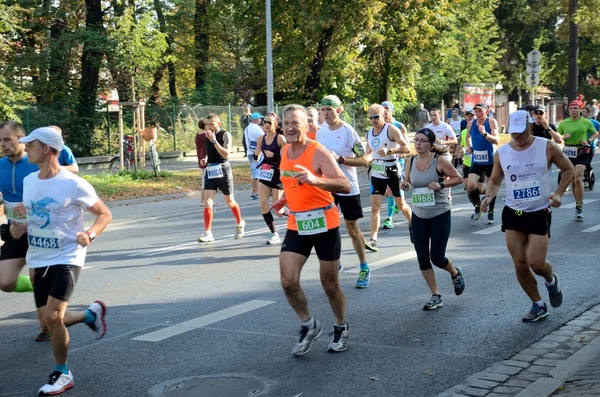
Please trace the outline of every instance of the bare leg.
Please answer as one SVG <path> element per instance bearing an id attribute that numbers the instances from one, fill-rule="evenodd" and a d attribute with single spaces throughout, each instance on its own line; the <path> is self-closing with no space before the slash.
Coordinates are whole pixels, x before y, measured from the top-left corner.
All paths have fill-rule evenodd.
<path id="1" fill-rule="evenodd" d="M 337 324 L 343 324 L 345 321 L 346 302 L 344 294 L 339 285 L 338 272 L 339 260 L 331 261 L 325 261 L 319 260 L 320 264 L 320 274 L 321 282 L 335 316 Z"/>
<path id="2" fill-rule="evenodd" d="M 302 268 L 306 262 L 307 258 L 299 254 L 287 251 L 280 253 L 280 274 L 281 284 L 287 299 L 290 305 L 294 310 L 302 322 L 310 319 L 310 313 L 308 307 L 307 298 L 300 285 L 300 276 Z"/>
<path id="3" fill-rule="evenodd" d="M 17 283 L 17 279 L 26 262 L 25 263 L 25 258 L 16 258 L 12 259 L 7 259 L 0 261 L 0 290 L 7 292 L 12 292 L 15 288 Z"/>
<path id="4" fill-rule="evenodd" d="M 383 196 L 381 195 L 371 195 L 370 199 L 371 201 L 371 210 L 370 225 L 371 239 L 377 240 L 378 235 L 378 231 L 380 223 L 380 212 L 382 204 Z"/>
<path id="5" fill-rule="evenodd" d="M 352 241 L 353 247 L 359 258 L 360 264 L 363 264 L 367 262 L 366 258 L 365 249 L 365 244 L 363 235 L 360 230 L 358 220 L 351 221 L 345 220 L 345 224 L 349 235 Z"/>
<path id="6" fill-rule="evenodd" d="M 529 266 L 527 257 L 528 245 L 528 238 L 526 234 L 518 231 L 510 230 L 506 230 L 506 237 L 507 247 L 513 259 L 516 272 L 517 278 L 522 288 L 529 297 L 532 302 L 538 302 L 542 299 L 538 289 L 536 280 L 533 272 Z"/>

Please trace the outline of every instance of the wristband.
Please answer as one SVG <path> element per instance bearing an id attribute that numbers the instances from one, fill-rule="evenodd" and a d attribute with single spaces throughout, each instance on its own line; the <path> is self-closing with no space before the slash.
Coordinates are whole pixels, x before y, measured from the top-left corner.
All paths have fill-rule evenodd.
<path id="1" fill-rule="evenodd" d="M 213 141 L 210 142 L 214 145 L 218 144 L 217 143 L 217 140 L 216 139 Z"/>
<path id="2" fill-rule="evenodd" d="M 440 183 L 439 181 L 440 189 L 444 189 L 445 185 L 444 181 L 441 181 Z"/>
<path id="3" fill-rule="evenodd" d="M 96 237 L 96 233 L 87 231 L 85 233 L 87 234 L 90 240 L 90 242 L 93 242 L 94 241 Z"/>
<path id="4" fill-rule="evenodd" d="M 253 157 L 254 161 L 257 161 L 258 159 L 258 155 L 254 154 Z"/>
<path id="5" fill-rule="evenodd" d="M 344 164 L 345 162 L 345 158 L 341 156 L 340 156 L 337 161 L 339 165 L 340 164 Z"/>

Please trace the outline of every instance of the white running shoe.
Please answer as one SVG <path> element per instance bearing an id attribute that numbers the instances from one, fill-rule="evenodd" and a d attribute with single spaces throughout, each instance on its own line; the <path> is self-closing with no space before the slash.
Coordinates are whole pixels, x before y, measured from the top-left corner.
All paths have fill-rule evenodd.
<path id="1" fill-rule="evenodd" d="M 278 233 L 276 232 L 274 233 L 272 233 L 271 237 L 268 239 L 266 243 L 270 245 L 276 245 L 281 244 L 281 239 Z"/>
<path id="2" fill-rule="evenodd" d="M 48 383 L 43 386 L 39 389 L 39 396 L 50 396 L 60 394 L 74 386 L 74 382 L 72 374 L 70 370 L 67 375 L 59 371 L 55 371 L 50 374 Z"/>
<path id="3" fill-rule="evenodd" d="M 101 300 L 97 300 L 91 304 L 88 308 L 95 316 L 95 319 L 93 323 L 87 324 L 91 329 L 99 335 L 96 339 L 101 339 L 105 334 L 107 329 L 105 320 L 106 310 L 106 306 Z"/>
<path id="4" fill-rule="evenodd" d="M 197 241 L 201 243 L 208 243 L 213 242 L 215 241 L 213 236 L 212 232 L 208 231 L 209 232 L 204 232 L 198 239 Z"/>
<path id="5" fill-rule="evenodd" d="M 246 223 L 243 219 L 238 226 L 237 224 L 235 235 L 234 238 L 236 239 L 240 239 L 244 236 L 245 232 L 245 225 Z"/>

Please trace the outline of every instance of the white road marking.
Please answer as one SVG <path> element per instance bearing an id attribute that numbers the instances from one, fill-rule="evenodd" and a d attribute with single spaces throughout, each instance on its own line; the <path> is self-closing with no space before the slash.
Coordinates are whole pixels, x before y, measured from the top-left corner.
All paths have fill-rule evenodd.
<path id="1" fill-rule="evenodd" d="M 563 205 L 558 209 L 571 209 L 575 208 L 576 204 L 575 202 L 565 205 Z M 598 199 L 584 199 L 584 205 L 598 201 L 600 200 Z"/>
<path id="2" fill-rule="evenodd" d="M 476 234 L 485 235 L 490 234 L 501 231 L 501 226 L 497 225 L 498 226 L 489 227 L 485 229 L 480 230 L 475 232 L 470 233 L 472 234 Z"/>
<path id="3" fill-rule="evenodd" d="M 253 300 L 219 311 L 212 313 L 184 322 L 133 338 L 131 340 L 158 342 L 183 333 L 225 320 L 275 303 L 275 301 Z"/>
<path id="4" fill-rule="evenodd" d="M 398 254 L 388 258 L 377 261 L 368 265 L 371 271 L 383 268 L 400 262 L 416 258 L 416 251 L 409 251 L 401 254 Z M 358 274 L 360 270 L 360 267 L 349 269 L 343 272 L 348 273 Z"/>
<path id="5" fill-rule="evenodd" d="M 597 226 L 594 226 L 584 230 L 582 230 L 582 232 L 587 233 L 594 232 L 600 230 L 600 225 L 595 225 Z"/>

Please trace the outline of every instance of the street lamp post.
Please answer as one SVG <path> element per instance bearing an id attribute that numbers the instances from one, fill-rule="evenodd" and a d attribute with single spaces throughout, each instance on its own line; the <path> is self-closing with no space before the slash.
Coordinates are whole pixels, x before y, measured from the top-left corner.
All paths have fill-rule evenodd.
<path id="1" fill-rule="evenodd" d="M 266 0 L 266 46 L 267 80 L 267 104 L 268 112 L 273 112 L 274 105 L 273 86 L 273 72 L 272 49 L 272 41 L 271 18 L 271 0 Z"/>

